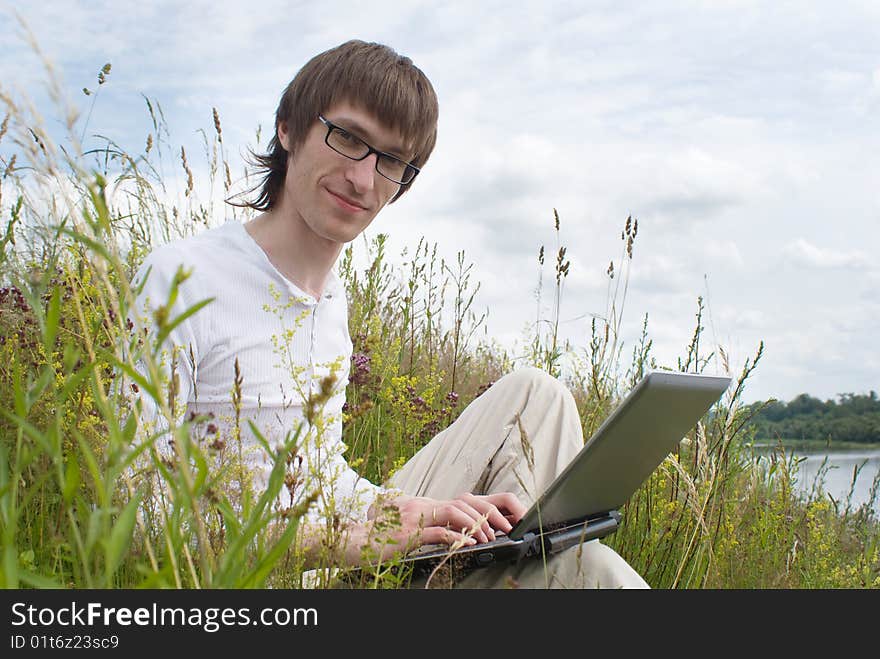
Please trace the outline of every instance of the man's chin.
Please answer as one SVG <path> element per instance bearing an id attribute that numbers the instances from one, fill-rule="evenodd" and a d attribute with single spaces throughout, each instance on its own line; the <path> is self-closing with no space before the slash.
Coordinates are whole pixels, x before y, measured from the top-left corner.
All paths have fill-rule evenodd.
<path id="1" fill-rule="evenodd" d="M 324 237 L 334 242 L 343 244 L 347 244 L 353 241 L 361 235 L 366 228 L 366 226 L 359 224 L 355 225 L 350 223 L 342 223 L 338 226 L 330 227 Z"/>

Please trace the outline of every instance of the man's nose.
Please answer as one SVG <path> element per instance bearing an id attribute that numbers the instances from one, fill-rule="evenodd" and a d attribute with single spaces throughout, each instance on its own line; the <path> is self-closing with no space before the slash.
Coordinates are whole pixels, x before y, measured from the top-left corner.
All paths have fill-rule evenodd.
<path id="1" fill-rule="evenodd" d="M 375 181 L 377 155 L 372 153 L 362 160 L 357 161 L 351 160 L 349 166 L 346 171 L 346 177 L 352 184 L 358 193 L 364 193 L 373 189 Z"/>

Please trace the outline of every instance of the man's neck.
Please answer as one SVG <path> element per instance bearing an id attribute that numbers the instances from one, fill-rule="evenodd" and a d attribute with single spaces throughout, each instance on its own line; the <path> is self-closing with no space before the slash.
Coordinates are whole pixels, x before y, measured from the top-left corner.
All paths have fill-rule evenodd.
<path id="1" fill-rule="evenodd" d="M 274 267 L 289 280 L 302 290 L 318 299 L 322 296 L 330 271 L 338 258 L 343 244 L 327 240 L 315 234 L 300 217 L 292 213 L 285 213 L 283 208 L 273 208 L 245 224 L 246 231 L 263 250 Z"/>

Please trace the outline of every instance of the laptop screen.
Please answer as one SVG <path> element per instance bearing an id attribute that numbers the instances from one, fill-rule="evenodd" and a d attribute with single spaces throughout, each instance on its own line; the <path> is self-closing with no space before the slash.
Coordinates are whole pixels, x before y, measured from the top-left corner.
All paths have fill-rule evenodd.
<path id="1" fill-rule="evenodd" d="M 644 376 L 587 442 L 570 464 L 562 471 L 508 535 L 514 540 L 526 533 L 558 524 L 580 521 L 622 507 L 719 398 L 732 381 L 730 377 L 654 371 Z"/>

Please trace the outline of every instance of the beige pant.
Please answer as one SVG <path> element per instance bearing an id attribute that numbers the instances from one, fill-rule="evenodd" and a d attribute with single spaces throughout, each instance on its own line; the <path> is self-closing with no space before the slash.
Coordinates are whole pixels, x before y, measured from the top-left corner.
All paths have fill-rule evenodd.
<path id="1" fill-rule="evenodd" d="M 392 476 L 388 484 L 414 496 L 451 499 L 465 492 L 480 494 L 514 492 L 527 505 L 531 505 L 584 445 L 578 412 L 572 395 L 558 380 L 535 368 L 523 368 L 504 376 L 466 408 L 454 423 L 435 437 Z M 455 583 L 458 588 L 498 588 L 512 586 L 527 588 L 647 588 L 648 584 L 613 550 L 595 539 L 542 560 L 538 558 L 526 560 L 517 565 L 495 565 L 473 571 Z M 424 585 L 423 579 L 413 585 Z"/>

